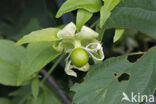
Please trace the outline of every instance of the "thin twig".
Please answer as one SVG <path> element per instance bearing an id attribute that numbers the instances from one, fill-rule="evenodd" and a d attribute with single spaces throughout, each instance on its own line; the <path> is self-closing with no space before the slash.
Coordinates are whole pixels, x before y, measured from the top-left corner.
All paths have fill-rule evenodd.
<path id="1" fill-rule="evenodd" d="M 41 81 L 41 83 L 45 83 L 44 82 L 48 77 L 51 73 L 56 67 L 60 62 L 64 56 L 64 54 L 62 54 L 57 60 L 55 63 L 50 69 Z"/>
<path id="2" fill-rule="evenodd" d="M 131 53 L 126 54 L 128 55 L 139 55 L 147 53 L 145 52 L 135 52 Z"/>
<path id="3" fill-rule="evenodd" d="M 98 24 L 99 20 L 99 19 L 95 21 L 90 27 L 91 28 L 92 28 Z"/>
<path id="4" fill-rule="evenodd" d="M 72 104 L 72 103 L 63 92 L 59 87 L 52 76 L 48 76 L 47 80 L 48 80 L 51 85 L 55 88 L 57 92 L 65 102 L 67 104 Z M 44 69 L 40 71 L 42 72 L 41 73 L 45 76 L 47 75 L 47 71 Z"/>

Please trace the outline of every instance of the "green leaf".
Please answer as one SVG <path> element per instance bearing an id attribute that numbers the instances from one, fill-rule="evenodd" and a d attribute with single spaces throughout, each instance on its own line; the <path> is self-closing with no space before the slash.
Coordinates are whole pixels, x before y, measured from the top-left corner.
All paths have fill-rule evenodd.
<path id="1" fill-rule="evenodd" d="M 27 104 L 25 103 L 27 99 L 28 100 L 30 101 L 30 99 L 34 99 L 35 98 L 30 95 L 32 95 L 31 91 L 31 87 L 29 83 L 28 85 L 23 86 L 14 91 L 10 93 L 9 92 L 9 97 L 11 97 L 13 103 L 16 104 Z"/>
<path id="2" fill-rule="evenodd" d="M 102 6 L 100 13 L 100 27 L 102 27 L 110 16 L 111 14 L 111 12 L 106 10 L 105 11 L 105 6 Z"/>
<path id="3" fill-rule="evenodd" d="M 0 98 L 0 104 L 13 104 L 11 101 L 5 98 Z"/>
<path id="4" fill-rule="evenodd" d="M 109 28 L 122 28 L 126 27 L 127 28 L 131 28 L 136 29 L 146 34 L 155 39 L 156 39 L 156 18 L 156 5 L 155 0 L 123 0 L 125 1 L 121 1 L 119 5 L 112 11 L 112 14 L 104 26 L 104 28 L 108 29 Z"/>
<path id="5" fill-rule="evenodd" d="M 55 94 L 57 93 L 50 90 L 45 86 L 42 86 L 43 89 L 40 95 L 37 99 L 27 100 L 27 103 L 25 104 L 65 104 L 61 101 L 63 100 L 59 97 L 57 96 L 59 95 Z"/>
<path id="6" fill-rule="evenodd" d="M 59 18 L 60 17 L 65 13 L 72 11 L 76 9 L 81 9 L 79 8 L 84 9 L 92 13 L 97 12 L 99 11 L 102 5 L 102 4 L 101 0 L 67 0 L 61 7 L 57 13 L 56 17 Z"/>
<path id="7" fill-rule="evenodd" d="M 125 29 L 117 29 L 116 28 L 115 33 L 113 40 L 114 43 L 118 41 L 122 36 L 124 33 Z"/>
<path id="8" fill-rule="evenodd" d="M 76 92 L 76 93 L 73 100 L 75 104 L 126 104 L 132 104 L 129 102 L 125 101 L 121 102 L 122 97 L 123 97 L 122 93 L 125 92 L 130 98 L 130 96 L 132 92 L 136 94 L 140 93 L 140 95 L 153 95 L 156 88 L 156 63 L 155 65 L 156 59 L 156 47 L 155 47 L 151 49 L 143 56 L 134 63 L 129 62 L 126 58 L 127 58 L 127 56 L 123 56 L 119 57 L 111 58 L 107 60 L 100 64 L 94 65 L 90 70 L 84 81 L 80 84 L 77 84 L 71 89 Z M 136 103 L 134 104 L 138 104 L 140 103 Z M 120 82 L 119 80 L 120 77 Z"/>
<path id="9" fill-rule="evenodd" d="M 20 69 L 20 65 L 22 57 L 24 52 L 24 48 L 21 46 L 16 46 L 14 42 L 8 40 L 4 40 L 0 39 L 0 84 L 12 86 L 15 86 L 17 82 L 17 76 Z"/>
<path id="10" fill-rule="evenodd" d="M 18 101 L 22 98 L 26 97 L 27 95 L 31 95 L 30 89 L 31 90 L 30 84 L 22 87 L 21 87 L 18 89 L 9 93 L 8 96 L 9 96 L 13 98 L 14 98 L 15 96 L 15 99 L 12 100 L 14 101 L 16 98 L 17 96 L 18 98 L 19 97 Z"/>
<path id="11" fill-rule="evenodd" d="M 26 43 L 38 42 L 49 41 L 54 41 L 59 40 L 57 36 L 57 34 L 59 30 L 60 29 L 54 28 L 48 28 L 44 29 L 32 32 L 30 34 L 26 35 L 15 44 L 20 45 Z"/>
<path id="12" fill-rule="evenodd" d="M 39 98 L 40 99 L 37 104 L 64 104 L 60 98 L 58 97 L 57 96 L 55 93 L 46 88 L 46 89 L 43 90 L 43 92 Z"/>
<path id="13" fill-rule="evenodd" d="M 29 32 L 35 31 L 43 28 L 41 27 L 38 19 L 37 18 L 33 18 L 27 23 L 29 24 L 24 25 L 22 29 L 16 34 L 16 38 L 19 39 L 26 34 L 31 33 Z M 15 37 L 15 36 L 14 35 L 14 37 Z"/>
<path id="14" fill-rule="evenodd" d="M 96 26 L 96 32 L 100 33 L 99 34 L 98 39 L 100 41 L 102 41 L 105 30 L 106 29 L 102 29 L 98 27 L 100 26 Z"/>
<path id="15" fill-rule="evenodd" d="M 111 11 L 115 8 L 116 4 L 117 6 L 121 0 L 104 0 L 104 7 L 103 5 L 100 11 L 100 27 L 102 27 L 110 16 L 111 15 Z"/>
<path id="16" fill-rule="evenodd" d="M 32 87 L 31 85 L 32 91 L 32 95 L 35 97 L 33 98 L 37 98 L 39 93 L 39 80 L 38 79 L 34 79 L 32 82 Z"/>
<path id="17" fill-rule="evenodd" d="M 39 72 L 41 69 L 42 68 L 46 65 L 51 61 L 55 59 L 59 54 L 60 56 L 60 52 L 55 51 L 52 47 L 53 42 L 38 42 L 40 43 L 35 43 L 29 44 L 24 55 L 24 59 L 23 57 L 21 65 L 21 70 L 20 70 L 18 78 L 18 83 L 16 84 L 20 85 L 23 81 L 31 79 L 35 73 Z"/>
<path id="18" fill-rule="evenodd" d="M 77 13 L 76 21 L 77 31 L 80 31 L 81 28 L 93 15 L 94 14 L 88 11 L 83 9 L 79 9 Z"/>

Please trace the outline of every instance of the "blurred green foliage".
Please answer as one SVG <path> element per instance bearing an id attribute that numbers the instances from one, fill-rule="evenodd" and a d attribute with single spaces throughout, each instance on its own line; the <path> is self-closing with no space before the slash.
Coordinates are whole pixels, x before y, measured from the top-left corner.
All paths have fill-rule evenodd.
<path id="1" fill-rule="evenodd" d="M 0 8 L 1 6 L 0 12 L 1 16 L 0 17 L 0 33 L 2 34 L 9 39 L 11 39 L 16 40 L 20 38 L 25 34 L 29 33 L 29 32 L 43 28 L 50 27 L 54 27 L 59 25 L 63 22 L 62 21 L 61 19 L 56 19 L 55 16 L 57 9 L 58 8 L 55 0 L 16 0 L 1 0 L 0 3 Z M 52 6 L 50 5 L 53 4 Z"/>
<path id="2" fill-rule="evenodd" d="M 56 27 L 61 26 L 65 23 L 65 20 L 74 21 L 73 18 L 76 19 L 76 12 L 72 10 L 68 16 L 64 16 L 58 19 L 55 17 L 60 5 L 64 0 L 0 0 L 0 39 L 9 39 L 15 41 L 19 40 L 23 36 L 35 30 L 50 27 Z M 152 38 L 147 34 L 150 29 L 146 27 L 147 31 L 146 34 L 135 29 L 131 29 L 135 26 L 141 30 L 145 29 L 138 26 L 133 23 L 137 20 L 133 21 L 134 22 L 129 21 L 129 17 L 125 18 L 125 14 L 122 14 L 125 21 L 128 21 L 127 24 L 121 24 L 122 19 L 115 24 L 111 24 L 111 20 L 110 17 L 105 25 L 107 29 L 103 28 L 102 29 L 98 27 L 100 14 L 95 12 L 90 19 L 86 24 L 87 25 L 98 31 L 101 35 L 100 39 L 102 39 L 102 43 L 106 59 L 110 57 L 122 55 L 132 52 L 142 51 L 146 51 L 153 46 L 156 45 L 156 40 Z M 82 72 L 77 72 L 79 77 L 75 78 L 65 75 L 64 70 L 64 60 L 62 60 L 60 64 L 56 68 L 53 72 L 52 75 L 60 87 L 67 96 L 72 100 L 74 93 L 70 91 L 70 87 L 74 85 L 74 83 L 78 82 L 82 82 L 84 77 L 87 74 Z M 29 96 L 31 92 L 29 91 L 31 90 L 30 85 L 23 87 L 12 87 L 0 85 L 0 95 L 1 101 L 9 102 L 5 104 L 13 104 L 3 97 L 10 98 L 16 104 L 22 100 L 28 99 L 27 104 L 33 104 L 33 97 Z M 40 94 L 39 98 L 44 99 L 41 104 L 62 104 L 62 100 L 57 100 L 61 98 L 56 93 L 55 89 L 50 86 L 49 83 L 46 83 L 46 87 Z M 113 39 L 115 31 L 115 27 L 121 27 L 129 25 L 130 24 L 129 28 L 125 28 L 125 32 L 116 43 L 113 43 Z M 126 12 L 126 10 L 123 10 L 122 7 L 125 4 L 120 4 L 118 8 L 112 12 L 112 18 L 117 21 L 119 16 L 118 14 L 116 18 L 116 14 L 121 11 L 116 10 L 122 10 Z M 45 66 L 45 69 L 49 69 L 55 63 L 55 59 L 54 61 Z M 49 103 L 50 99 L 54 99 L 54 103 L 53 102 Z M 137 59 L 139 57 L 133 57 L 132 61 Z M 138 7 L 142 5 L 136 4 Z M 151 20 L 145 17 L 147 20 Z M 48 94 L 52 91 L 53 93 Z M 58 2 L 60 3 L 58 6 Z M 153 33 L 154 35 L 155 29 Z M 49 95 L 53 97 L 49 97 Z M 137 13 L 134 14 L 137 15 Z M 141 24 L 137 22 L 136 23 Z M 148 27 L 148 21 L 147 24 Z M 129 5 L 132 6 L 134 5 Z"/>

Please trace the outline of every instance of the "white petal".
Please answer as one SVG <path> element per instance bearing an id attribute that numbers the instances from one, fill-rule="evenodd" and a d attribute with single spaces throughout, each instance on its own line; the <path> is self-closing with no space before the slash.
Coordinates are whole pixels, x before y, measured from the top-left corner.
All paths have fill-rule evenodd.
<path id="1" fill-rule="evenodd" d="M 99 42 L 95 42 L 93 43 L 89 43 L 86 47 L 88 50 L 94 52 L 101 49 L 102 46 L 101 45 Z"/>
<path id="2" fill-rule="evenodd" d="M 89 70 L 90 66 L 88 63 L 87 64 L 81 67 L 72 66 L 74 67 L 72 68 L 75 68 L 81 71 L 84 71 L 85 72 Z"/>
<path id="3" fill-rule="evenodd" d="M 64 28 L 57 33 L 57 35 L 59 39 L 70 38 L 75 36 L 76 28 L 75 24 L 71 22 L 72 23 L 67 24 Z"/>
<path id="4" fill-rule="evenodd" d="M 104 52 L 103 52 L 103 48 L 102 45 L 99 43 L 98 42 L 95 42 L 95 43 L 91 43 L 87 45 L 85 48 L 89 54 L 90 54 L 94 61 L 102 61 L 104 59 Z M 98 55 L 96 56 L 96 55 Z M 97 56 L 99 56 L 97 57 Z"/>
<path id="5" fill-rule="evenodd" d="M 71 64 L 71 61 L 68 62 L 68 60 L 66 60 L 66 64 L 65 69 L 66 74 L 72 76 L 77 77 L 77 74 L 72 70 L 71 69 L 73 68 Z"/>
<path id="6" fill-rule="evenodd" d="M 97 38 L 99 34 L 95 31 L 88 27 L 84 26 L 81 28 L 81 31 L 75 35 L 80 39 L 92 39 Z"/>

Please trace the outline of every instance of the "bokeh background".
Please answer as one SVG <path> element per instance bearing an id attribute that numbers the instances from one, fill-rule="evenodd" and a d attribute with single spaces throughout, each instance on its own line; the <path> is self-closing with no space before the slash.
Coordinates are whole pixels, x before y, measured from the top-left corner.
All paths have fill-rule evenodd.
<path id="1" fill-rule="evenodd" d="M 36 30 L 49 27 L 56 27 L 61 26 L 70 22 L 75 22 L 76 15 L 76 11 L 65 14 L 60 18 L 59 19 L 55 18 L 55 16 L 59 8 L 65 0 L 0 0 L 0 39 L 9 39 L 15 41 L 19 39 L 23 36 L 35 30 Z M 129 53 L 131 52 L 146 51 L 151 47 L 155 45 L 156 45 L 156 40 L 153 39 L 138 31 L 134 29 L 127 29 L 122 37 L 117 43 L 113 44 L 114 29 L 110 29 L 106 31 L 105 30 L 104 36 L 102 42 L 104 48 L 104 52 L 107 59 L 108 58 L 113 56 L 117 56 Z M 76 82 L 81 82 L 86 73 L 78 72 L 78 78 L 75 78 L 67 76 L 64 72 L 64 61 L 62 61 L 60 65 L 56 68 L 52 74 L 57 83 L 66 95 L 71 99 L 72 99 L 74 93 L 70 91 L 70 87 Z M 10 92 L 17 90 L 20 87 L 12 87 L 0 85 L 0 97 L 6 97 L 11 98 L 11 96 L 9 96 Z M 99 19 L 99 13 L 95 13 L 93 17 L 89 21 L 86 25 L 90 26 L 96 21 Z M 142 55 L 137 55 L 137 58 L 136 56 L 132 56 L 128 57 L 128 61 L 134 62 Z M 52 64 L 52 62 L 45 67 L 45 69 L 49 69 Z M 29 86 L 26 88 L 24 89 L 29 89 Z M 96 26 L 93 26 L 94 30 Z M 49 87 L 53 90 L 51 86 Z"/>

